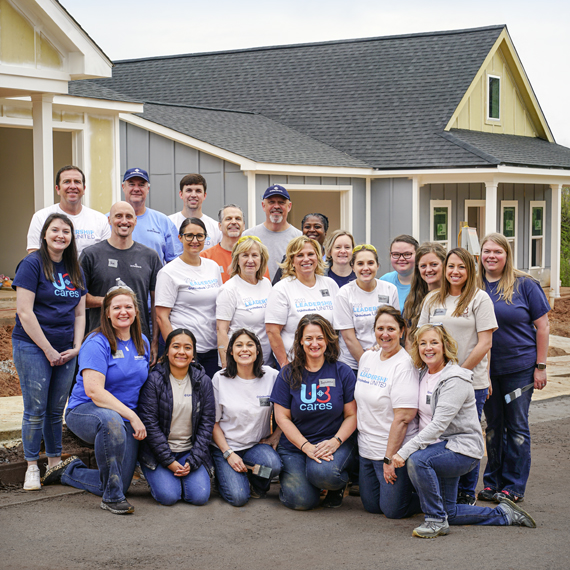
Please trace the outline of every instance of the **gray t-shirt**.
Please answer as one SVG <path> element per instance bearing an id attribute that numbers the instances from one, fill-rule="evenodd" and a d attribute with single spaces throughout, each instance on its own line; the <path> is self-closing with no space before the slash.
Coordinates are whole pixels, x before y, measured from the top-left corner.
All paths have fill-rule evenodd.
<path id="1" fill-rule="evenodd" d="M 155 290 L 156 279 L 158 272 L 162 266 L 159 256 L 154 250 L 136 242 L 127 250 L 121 250 L 113 247 L 106 240 L 85 249 L 79 259 L 85 275 L 87 291 L 92 295 L 104 297 L 109 289 L 117 284 L 117 278 L 133 289 L 137 296 L 141 318 L 142 333 L 150 340 L 150 316 L 147 301 L 150 292 Z M 90 309 L 88 312 L 89 332 L 100 325 L 100 309 Z"/>
<path id="2" fill-rule="evenodd" d="M 243 235 L 253 235 L 259 237 L 264 245 L 269 249 L 269 260 L 268 267 L 271 281 L 272 280 L 285 253 L 288 243 L 294 238 L 302 235 L 301 231 L 291 225 L 285 230 L 281 232 L 275 232 L 267 229 L 263 223 L 243 232 Z"/>

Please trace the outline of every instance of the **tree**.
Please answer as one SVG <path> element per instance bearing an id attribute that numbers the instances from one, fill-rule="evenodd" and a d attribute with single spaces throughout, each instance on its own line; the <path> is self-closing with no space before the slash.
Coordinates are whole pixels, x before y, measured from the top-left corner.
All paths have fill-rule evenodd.
<path id="1" fill-rule="evenodd" d="M 563 187 L 562 191 L 561 208 L 561 248 L 560 271 L 561 282 L 562 286 L 566 287 L 570 286 L 570 187 Z"/>

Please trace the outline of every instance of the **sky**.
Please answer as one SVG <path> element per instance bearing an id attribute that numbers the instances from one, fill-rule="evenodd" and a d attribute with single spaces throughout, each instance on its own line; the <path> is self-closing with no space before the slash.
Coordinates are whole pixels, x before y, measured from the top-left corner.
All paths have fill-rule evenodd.
<path id="1" fill-rule="evenodd" d="M 570 147 L 570 34 L 567 29 L 570 18 L 570 1 L 566 0 L 399 0 L 288 0 L 284 3 L 255 0 L 216 0 L 208 2 L 181 0 L 96 0 L 60 0 L 61 4 L 68 10 L 112 61 L 153 56 L 218 51 L 263 46 L 279 45 L 457 29 L 506 24 L 516 49 L 557 143 Z"/>

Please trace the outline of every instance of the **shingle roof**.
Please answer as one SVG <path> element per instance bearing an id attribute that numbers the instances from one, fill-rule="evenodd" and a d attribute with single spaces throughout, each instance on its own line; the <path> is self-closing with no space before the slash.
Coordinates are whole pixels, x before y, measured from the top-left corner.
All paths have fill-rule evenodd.
<path id="1" fill-rule="evenodd" d="M 73 96 L 107 100 L 138 103 L 142 103 L 143 101 L 117 91 L 92 80 L 80 80 L 78 81 L 72 81 L 68 83 L 68 93 Z"/>

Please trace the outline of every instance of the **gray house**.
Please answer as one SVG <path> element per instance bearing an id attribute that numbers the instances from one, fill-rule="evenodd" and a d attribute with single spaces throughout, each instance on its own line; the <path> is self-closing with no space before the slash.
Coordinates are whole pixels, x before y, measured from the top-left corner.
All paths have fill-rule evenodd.
<path id="1" fill-rule="evenodd" d="M 203 208 L 211 216 L 226 202 L 239 202 L 245 209 L 249 227 L 264 220 L 259 201 L 263 190 L 273 182 L 285 185 L 293 197 L 292 223 L 298 225 L 305 212 L 321 211 L 330 217 L 331 227 L 351 230 L 358 242 L 371 242 L 379 248 L 383 270 L 389 270 L 388 248 L 391 237 L 408 232 L 420 241 L 437 240 L 449 248 L 456 246 L 460 222 L 467 221 L 481 235 L 500 230 L 512 243 L 518 268 L 529 271 L 552 288 L 551 296 L 559 296 L 560 206 L 562 184 L 570 183 L 570 149 L 556 144 L 505 26 L 474 29 L 139 59 L 114 62 L 112 77 L 69 82 L 69 93 L 84 100 L 103 100 L 143 104 L 143 112 L 121 112 L 117 154 L 121 171 L 136 165 L 148 169 L 151 176 L 150 206 L 170 214 L 179 209 L 178 182 L 187 172 L 200 172 L 208 179 L 208 196 Z M 120 198 L 119 179 L 115 177 L 112 199 Z"/>

